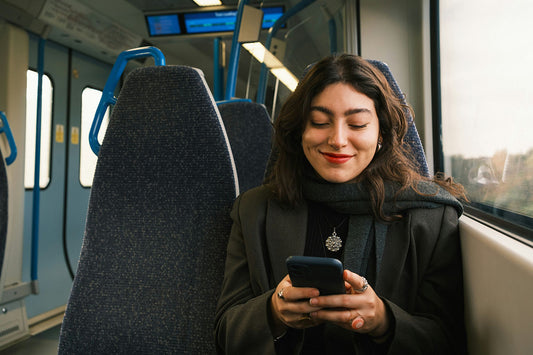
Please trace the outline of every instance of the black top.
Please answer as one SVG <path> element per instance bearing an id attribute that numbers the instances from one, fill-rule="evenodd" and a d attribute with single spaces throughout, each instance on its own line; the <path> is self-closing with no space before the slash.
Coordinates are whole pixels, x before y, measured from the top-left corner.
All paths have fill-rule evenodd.
<path id="1" fill-rule="evenodd" d="M 307 235 L 305 244 L 304 255 L 310 256 L 327 257 L 337 258 L 342 261 L 344 249 L 348 233 L 349 223 L 349 215 L 340 213 L 322 204 L 310 201 L 308 211 Z M 321 325 L 309 328 L 304 331 L 304 337 L 303 346 L 300 354 L 353 354 L 353 336 L 361 337 L 361 335 L 350 334 L 340 330 L 337 326 L 330 324 L 321 324 Z M 368 239 L 364 254 L 363 270 L 367 269 L 365 275 L 371 283 L 375 279 L 374 270 L 375 258 L 373 258 L 373 238 Z M 333 232 L 335 226 L 335 231 L 342 241 L 342 247 L 337 251 L 329 251 L 325 244 L 326 240 Z M 372 230 L 369 236 L 374 236 Z M 364 342 L 370 341 L 366 338 Z"/>
<path id="2" fill-rule="evenodd" d="M 336 258 L 342 261 L 344 248 L 348 232 L 349 219 L 349 215 L 339 213 L 330 208 L 315 202 L 309 202 L 308 216 L 307 235 L 304 254 L 308 256 L 329 257 Z M 305 329 L 303 346 L 301 354 L 327 354 L 327 349 L 331 350 L 330 346 L 326 346 L 327 340 L 326 332 L 331 334 L 331 330 L 328 329 L 323 325 Z M 332 251 L 328 250 L 325 244 L 327 239 L 333 232 L 335 227 L 336 234 L 342 239 L 342 247 L 337 251 Z"/>
<path id="3" fill-rule="evenodd" d="M 304 255 L 308 256 L 329 257 L 336 258 L 342 261 L 342 255 L 348 232 L 349 219 L 349 215 L 339 213 L 321 204 L 313 202 L 309 202 L 308 216 L 307 235 L 305 247 L 304 251 Z M 326 240 L 333 232 L 335 227 L 336 234 L 342 239 L 342 248 L 336 252 L 328 250 L 325 244 Z"/>

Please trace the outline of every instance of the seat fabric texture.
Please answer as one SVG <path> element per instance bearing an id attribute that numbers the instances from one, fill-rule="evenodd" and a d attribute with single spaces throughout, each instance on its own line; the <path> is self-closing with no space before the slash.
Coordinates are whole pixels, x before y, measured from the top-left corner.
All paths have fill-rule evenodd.
<path id="1" fill-rule="evenodd" d="M 222 282 L 227 242 L 231 225 L 229 213 L 237 192 L 234 166 L 223 124 L 202 74 L 197 69 L 181 66 L 162 66 L 136 69 L 128 75 L 113 111 L 100 152 L 90 197 L 85 233 L 78 267 L 60 335 L 59 354 L 214 354 L 213 326 L 216 303 Z"/>
<path id="2" fill-rule="evenodd" d="M 221 115 L 228 135 L 236 165 L 240 189 L 241 193 L 251 188 L 262 184 L 268 159 L 272 146 L 272 138 L 273 130 L 269 115 L 265 107 L 258 103 L 238 101 L 224 103 L 218 106 Z"/>

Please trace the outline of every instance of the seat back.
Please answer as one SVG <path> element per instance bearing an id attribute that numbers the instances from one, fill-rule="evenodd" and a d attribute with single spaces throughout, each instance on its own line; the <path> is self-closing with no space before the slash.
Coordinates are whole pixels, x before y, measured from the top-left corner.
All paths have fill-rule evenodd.
<path id="1" fill-rule="evenodd" d="M 268 159 L 272 146 L 272 138 L 273 130 L 269 115 L 264 105 L 251 102 L 241 101 L 228 101 L 218 105 L 219 110 L 225 126 L 234 156 L 237 170 L 240 190 L 241 193 L 251 188 L 262 184 Z"/>
<path id="2" fill-rule="evenodd" d="M 79 262 L 60 335 L 59 354 L 207 354 L 216 352 L 212 333 L 216 303 L 223 277 L 226 247 L 231 225 L 229 214 L 233 201 L 238 193 L 235 168 L 224 128 L 213 99 L 201 72 L 193 68 L 180 66 L 162 66 L 136 69 L 127 77 L 111 117 L 99 155 L 90 197 L 85 233 Z"/>
<path id="3" fill-rule="evenodd" d="M 428 177 L 430 176 L 426 158 L 422 144 L 411 113 L 408 109 L 404 109 L 409 123 L 407 135 L 404 138 L 404 144 L 407 144 L 415 162 L 421 175 Z M 403 105 L 407 105 L 405 97 L 394 77 L 388 65 L 382 61 L 374 60 L 368 60 L 371 64 L 377 68 L 383 73 L 392 89 Z"/>

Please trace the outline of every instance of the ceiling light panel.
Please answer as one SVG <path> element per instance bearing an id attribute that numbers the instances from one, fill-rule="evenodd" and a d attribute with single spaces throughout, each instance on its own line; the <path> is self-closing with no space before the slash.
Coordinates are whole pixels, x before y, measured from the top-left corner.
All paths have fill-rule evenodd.
<path id="1" fill-rule="evenodd" d="M 219 0 L 192 0 L 199 6 L 215 6 L 222 5 L 222 2 Z"/>

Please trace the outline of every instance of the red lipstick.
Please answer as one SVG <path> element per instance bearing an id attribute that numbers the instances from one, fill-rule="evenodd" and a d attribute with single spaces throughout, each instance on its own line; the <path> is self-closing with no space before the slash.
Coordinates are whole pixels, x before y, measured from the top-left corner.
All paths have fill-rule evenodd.
<path id="1" fill-rule="evenodd" d="M 336 164 L 341 164 L 345 163 L 351 159 L 353 155 L 342 154 L 330 153 L 326 153 L 322 152 L 322 154 L 328 162 Z"/>

